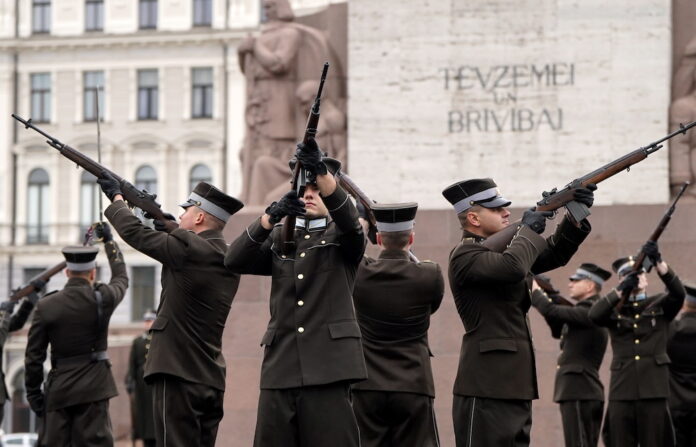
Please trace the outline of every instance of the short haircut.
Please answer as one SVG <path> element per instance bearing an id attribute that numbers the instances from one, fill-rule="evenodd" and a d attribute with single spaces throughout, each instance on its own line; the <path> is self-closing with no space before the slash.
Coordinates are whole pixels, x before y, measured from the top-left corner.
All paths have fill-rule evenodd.
<path id="1" fill-rule="evenodd" d="M 394 250 L 403 249 L 407 247 L 409 243 L 410 237 L 413 231 L 409 229 L 410 230 L 406 230 L 395 232 L 381 232 L 379 233 L 381 237 L 383 247 L 386 249 L 390 249 Z"/>
<path id="2" fill-rule="evenodd" d="M 77 271 L 73 270 L 67 269 L 66 268 L 68 277 L 77 277 L 85 279 L 89 279 L 91 273 L 93 269 L 82 271 Z"/>
<path id="3" fill-rule="evenodd" d="M 198 207 L 195 208 L 204 214 L 211 230 L 222 231 L 226 224 L 224 221 Z"/>
<path id="4" fill-rule="evenodd" d="M 466 229 L 469 228 L 469 224 L 467 218 L 468 213 L 472 212 L 477 213 L 481 211 L 483 207 L 479 205 L 474 205 L 462 212 L 457 215 L 462 229 Z"/>

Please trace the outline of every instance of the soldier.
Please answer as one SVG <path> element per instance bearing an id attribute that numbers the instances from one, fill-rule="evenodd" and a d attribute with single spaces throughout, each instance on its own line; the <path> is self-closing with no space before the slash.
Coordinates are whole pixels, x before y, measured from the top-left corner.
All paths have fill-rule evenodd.
<path id="1" fill-rule="evenodd" d="M 274 203 L 232 243 L 225 258 L 225 264 L 232 272 L 272 276 L 270 304 L 271 318 L 261 343 L 265 348 L 261 374 L 259 403 L 254 447 L 292 447 L 359 446 L 359 434 L 350 399 L 350 383 L 367 378 L 359 330 L 353 307 L 352 294 L 356 272 L 364 251 L 364 236 L 355 207 L 333 177 L 340 164 L 330 159 L 322 159 L 318 146 L 312 139 L 308 145 L 299 145 L 296 155 L 305 170 L 309 172 L 309 181 L 301 201 L 293 190 Z M 292 249 L 285 253 L 281 251 L 281 225 L 276 225 L 286 215 L 305 216 L 296 220 Z"/>
<path id="2" fill-rule="evenodd" d="M 667 348 L 667 353 L 670 359 L 670 386 L 669 403 L 675 430 L 677 447 L 689 447 L 696 446 L 696 284 L 684 284 L 686 295 L 680 319 L 671 322 Z"/>
<path id="3" fill-rule="evenodd" d="M 534 355 L 527 314 L 530 306 L 531 272 L 537 274 L 556 268 L 567 263 L 591 229 L 587 220 L 576 223 L 567 215 L 551 237 L 545 239 L 539 235 L 544 231 L 549 212 L 525 211 L 520 228 L 503 253 L 492 252 L 480 242 L 508 226 L 510 213 L 506 208 L 511 202 L 500 196 L 496 184 L 489 178 L 463 181 L 453 184 L 443 191 L 444 197 L 454 206 L 463 230 L 463 239 L 450 253 L 449 279 L 456 305 L 466 331 L 463 337 L 458 371 L 454 386 L 453 414 L 456 443 L 458 447 L 505 445 L 510 446 L 528 446 L 531 427 L 531 400 L 538 398 Z M 575 200 L 588 206 L 592 205 L 595 185 L 576 190 Z"/>
<path id="4" fill-rule="evenodd" d="M 532 304 L 545 318 L 550 325 L 558 324 L 562 326 L 560 337 L 561 341 L 555 382 L 554 401 L 559 403 L 563 426 L 566 447 L 586 447 L 597 446 L 601 427 L 604 401 L 604 389 L 599 377 L 599 369 L 606 349 L 608 338 L 607 330 L 597 326 L 590 320 L 588 314 L 591 307 L 598 299 L 603 284 L 612 274 L 593 263 L 583 263 L 569 279 L 569 296 L 578 302 L 573 306 L 556 304 L 539 287 L 535 281 L 533 285 Z"/>
<path id="5" fill-rule="evenodd" d="M 34 289 L 22 302 L 17 312 L 13 313 L 17 301 L 9 300 L 0 303 L 0 359 L 4 359 L 3 352 L 4 346 L 10 332 L 21 330 L 40 297 L 43 293 L 47 282 L 37 278 L 30 282 Z M 0 425 L 4 417 L 4 404 L 10 397 L 5 382 L 4 367 L 0 371 Z"/>
<path id="6" fill-rule="evenodd" d="M 616 260 L 612 267 L 622 280 L 618 287 L 595 303 L 588 314 L 594 323 L 608 328 L 613 352 L 609 398 L 603 433 L 604 444 L 608 447 L 657 447 L 674 446 L 674 437 L 667 402 L 669 391 L 669 358 L 666 351 L 666 345 L 669 324 L 678 313 L 685 296 L 685 290 L 679 278 L 662 259 L 657 244 L 651 240 L 642 247 L 667 289 L 668 292 L 648 297 L 645 292 L 648 284 L 645 271 L 631 272 L 634 261 L 631 257 Z M 616 308 L 624 291 L 629 293 L 628 299 L 618 311 Z"/>
<path id="7" fill-rule="evenodd" d="M 96 282 L 96 257 L 99 249 L 95 247 L 66 247 L 62 251 L 67 263 L 66 274 L 68 281 L 61 291 L 51 293 L 37 303 L 27 341 L 25 365 L 27 399 L 32 409 L 44 422 L 39 434 L 39 446 L 97 445 L 113 446 L 113 438 L 108 409 L 108 400 L 118 394 L 107 352 L 107 343 L 109 320 L 116 307 L 121 301 L 129 283 L 124 260 L 107 224 L 99 223 L 94 234 L 103 240 L 111 271 L 111 279 L 108 285 Z M 51 348 L 51 367 L 42 392 L 41 385 L 44 380 L 44 364 L 49 344 Z"/>
<path id="8" fill-rule="evenodd" d="M 243 207 L 243 203 L 205 182 L 198 183 L 186 201 L 180 205 L 184 210 L 180 217 L 179 227 L 168 233 L 163 222 L 154 220 L 155 230 L 146 226 L 130 211 L 121 194 L 120 183 L 107 173 L 103 173 L 98 182 L 107 196 L 113 203 L 105 210 L 105 214 L 124 241 L 137 250 L 162 263 L 161 283 L 162 290 L 156 319 L 151 327 L 152 340 L 145 365 L 144 378 L 153 387 L 155 436 L 158 446 L 214 446 L 219 422 L 222 418 L 226 369 L 221 347 L 223 330 L 239 283 L 239 275 L 229 275 L 223 264 L 226 245 L 222 231 L 229 218 Z"/>
<path id="9" fill-rule="evenodd" d="M 414 238 L 413 226 L 417 208 L 417 203 L 389 204 L 376 204 L 372 207 L 377 223 L 377 242 L 382 249 L 377 260 L 364 256 L 358 271 L 353 296 L 357 315 L 363 338 L 363 346 L 368 373 L 368 380 L 355 384 L 353 405 L 360 430 L 361 446 L 366 447 L 393 446 L 434 447 L 439 445 L 433 402 L 435 395 L 427 333 L 430 323 L 430 317 L 439 307 L 444 293 L 444 282 L 439 265 L 430 261 L 414 262 L 408 257 Z"/>
<path id="10" fill-rule="evenodd" d="M 155 447 L 155 432 L 153 416 L 154 412 L 152 392 L 151 387 L 144 381 L 144 368 L 151 340 L 151 335 L 149 331 L 157 315 L 151 309 L 144 313 L 143 318 L 146 331 L 134 339 L 131 348 L 128 371 L 125 382 L 127 391 L 130 397 L 132 426 L 132 438 L 133 442 L 138 439 L 142 440 L 144 447 Z"/>

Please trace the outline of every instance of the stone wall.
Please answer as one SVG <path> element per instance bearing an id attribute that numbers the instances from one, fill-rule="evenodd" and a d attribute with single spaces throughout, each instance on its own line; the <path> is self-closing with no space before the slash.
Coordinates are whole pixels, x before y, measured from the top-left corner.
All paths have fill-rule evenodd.
<path id="1" fill-rule="evenodd" d="M 349 166 L 356 181 L 379 202 L 418 200 L 422 208 L 442 209 L 447 206 L 439 191 L 452 182 L 471 177 L 492 176 L 519 207 L 538 199 L 539 192 L 565 183 L 635 148 L 660 138 L 666 133 L 671 65 L 671 17 L 669 0 L 566 1 L 552 0 L 495 0 L 483 2 L 454 2 L 447 0 L 385 1 L 357 0 L 349 2 L 350 119 Z M 610 193 L 599 198 L 599 203 L 664 203 L 668 196 L 667 149 L 615 181 Z"/>

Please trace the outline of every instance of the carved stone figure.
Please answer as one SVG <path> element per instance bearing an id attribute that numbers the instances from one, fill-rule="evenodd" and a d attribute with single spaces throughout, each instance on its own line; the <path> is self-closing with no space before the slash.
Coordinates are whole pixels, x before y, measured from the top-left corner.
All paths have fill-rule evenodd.
<path id="1" fill-rule="evenodd" d="M 670 184 L 673 195 L 677 191 L 685 181 L 690 181 L 692 184 L 685 193 L 696 199 L 696 189 L 694 185 L 694 178 L 696 174 L 696 135 L 692 132 L 687 132 L 686 135 L 679 135 L 670 140 Z M 691 85 L 689 93 L 675 100 L 671 105 L 669 114 L 670 118 L 670 130 L 673 131 L 679 128 L 680 123 L 685 124 L 696 120 L 696 65 L 691 69 Z"/>
<path id="2" fill-rule="evenodd" d="M 302 112 L 295 93 L 302 81 L 319 79 L 323 62 L 329 59 L 329 49 L 326 37 L 316 29 L 293 22 L 294 14 L 287 0 L 264 0 L 263 5 L 266 21 L 261 27 L 259 36 L 245 38 L 238 47 L 239 65 L 246 78 L 246 133 L 241 154 L 243 178 L 243 201 L 249 205 L 266 204 L 269 193 L 281 185 L 284 192 L 289 189 L 289 177 L 287 163 L 295 150 L 295 145 L 301 137 L 297 135 L 308 115 Z"/>

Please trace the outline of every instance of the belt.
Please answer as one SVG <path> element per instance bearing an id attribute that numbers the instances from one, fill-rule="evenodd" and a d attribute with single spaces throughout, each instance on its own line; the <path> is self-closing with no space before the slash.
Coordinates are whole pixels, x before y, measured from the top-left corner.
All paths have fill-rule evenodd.
<path id="1" fill-rule="evenodd" d="M 88 362 L 93 362 L 110 360 L 108 356 L 107 351 L 103 350 L 104 351 L 97 351 L 85 354 L 75 355 L 77 356 L 63 357 L 61 358 L 52 356 L 51 359 L 52 368 L 72 366 Z"/>

